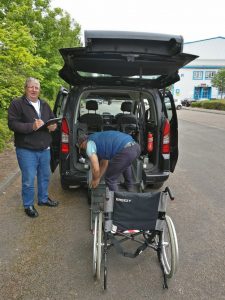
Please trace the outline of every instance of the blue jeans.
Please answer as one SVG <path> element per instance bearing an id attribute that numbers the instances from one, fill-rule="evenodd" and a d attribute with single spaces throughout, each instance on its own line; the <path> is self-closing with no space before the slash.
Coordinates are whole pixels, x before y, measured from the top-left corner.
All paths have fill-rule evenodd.
<path id="1" fill-rule="evenodd" d="M 18 162 L 22 175 L 22 197 L 24 208 L 34 205 L 34 195 L 35 197 L 34 184 L 35 178 L 37 175 L 38 197 L 38 203 L 45 202 L 48 200 L 48 188 L 50 176 L 50 149 L 40 150 L 31 150 L 23 148 L 16 147 L 16 153 Z"/>

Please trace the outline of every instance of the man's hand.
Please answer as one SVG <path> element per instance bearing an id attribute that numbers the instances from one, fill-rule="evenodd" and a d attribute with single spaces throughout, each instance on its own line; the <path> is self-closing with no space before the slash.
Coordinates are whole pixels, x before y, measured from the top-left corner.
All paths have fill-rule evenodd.
<path id="1" fill-rule="evenodd" d="M 33 124 L 33 130 L 35 131 L 44 124 L 43 120 L 39 119 L 35 119 L 34 123 Z"/>
<path id="2" fill-rule="evenodd" d="M 94 188 L 95 188 L 99 185 L 100 179 L 100 178 L 96 179 L 93 179 L 91 183 L 91 187 Z"/>
<path id="3" fill-rule="evenodd" d="M 54 131 L 56 130 L 57 126 L 56 122 L 55 124 L 50 125 L 47 127 L 49 131 L 49 132 Z"/>

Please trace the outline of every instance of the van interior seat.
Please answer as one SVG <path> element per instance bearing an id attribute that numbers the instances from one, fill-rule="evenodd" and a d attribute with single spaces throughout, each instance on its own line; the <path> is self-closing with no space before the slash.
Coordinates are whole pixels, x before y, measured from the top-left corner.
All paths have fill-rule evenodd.
<path id="1" fill-rule="evenodd" d="M 98 105 L 97 101 L 93 100 L 90 100 L 86 102 L 86 108 L 88 111 L 89 112 L 85 114 L 80 117 L 80 122 L 83 123 L 87 124 L 88 132 L 102 131 L 103 119 L 101 115 L 96 113 L 96 112 L 98 109 Z M 95 112 L 90 112 L 90 111 L 94 111 Z"/>
<path id="2" fill-rule="evenodd" d="M 128 133 L 130 133 L 130 131 L 137 130 L 137 119 L 135 115 L 131 113 L 132 105 L 132 103 L 128 101 L 126 101 L 121 104 L 121 110 L 123 113 L 119 115 L 118 114 L 117 121 L 118 130 Z M 124 113 L 127 112 L 129 113 Z"/>

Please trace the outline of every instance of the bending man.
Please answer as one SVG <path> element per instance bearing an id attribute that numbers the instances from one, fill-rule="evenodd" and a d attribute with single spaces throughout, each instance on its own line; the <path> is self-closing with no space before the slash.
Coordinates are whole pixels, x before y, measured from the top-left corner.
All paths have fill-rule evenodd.
<path id="1" fill-rule="evenodd" d="M 92 172 L 92 178 L 91 187 L 95 189 L 98 185 L 102 176 L 105 174 L 105 182 L 111 191 L 117 191 L 118 187 L 117 182 L 120 175 L 123 174 L 125 181 L 125 185 L 128 191 L 134 191 L 133 186 L 131 165 L 134 160 L 140 155 L 140 147 L 138 143 L 136 143 L 130 135 L 117 131 L 104 131 L 102 132 L 97 132 L 88 136 L 84 134 L 78 137 L 78 147 L 81 149 L 86 150 L 86 153 L 90 160 Z"/>

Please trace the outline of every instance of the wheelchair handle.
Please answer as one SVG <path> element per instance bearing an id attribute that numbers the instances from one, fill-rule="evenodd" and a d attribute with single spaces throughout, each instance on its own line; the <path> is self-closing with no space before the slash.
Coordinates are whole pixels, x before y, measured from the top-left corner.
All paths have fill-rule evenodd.
<path id="1" fill-rule="evenodd" d="M 166 187 L 164 191 L 166 193 L 167 191 L 169 195 L 171 200 L 174 200 L 175 198 L 171 191 L 169 187 Z"/>

